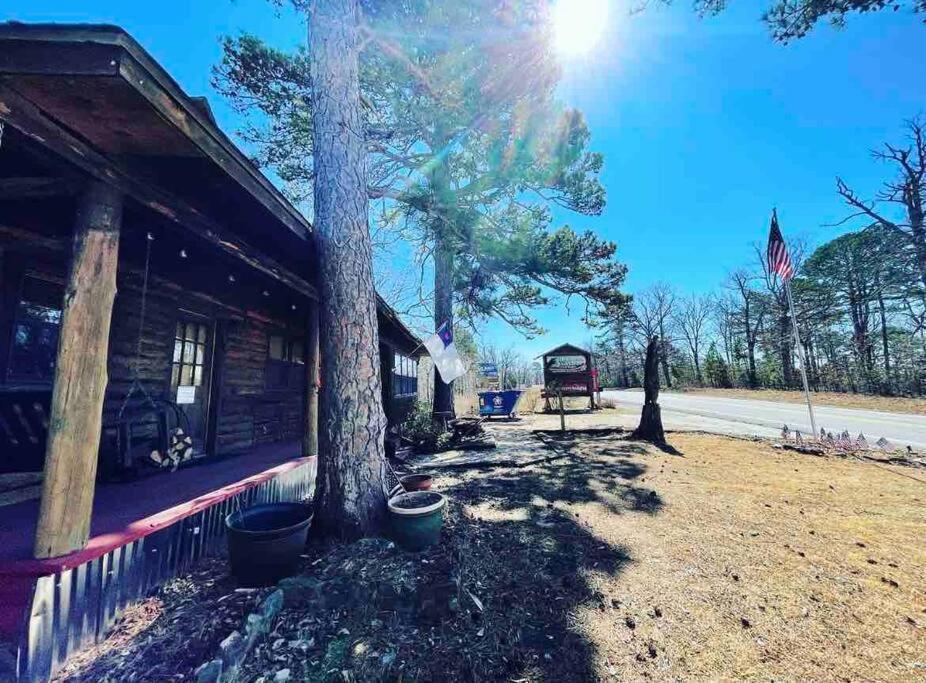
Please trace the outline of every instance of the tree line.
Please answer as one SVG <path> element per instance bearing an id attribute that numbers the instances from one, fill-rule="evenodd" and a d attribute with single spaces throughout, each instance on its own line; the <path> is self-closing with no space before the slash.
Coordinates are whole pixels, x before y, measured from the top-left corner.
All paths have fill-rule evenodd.
<path id="1" fill-rule="evenodd" d="M 806 354 L 808 378 L 813 390 L 922 396 L 926 391 L 926 229 L 923 212 L 926 205 L 926 127 L 921 119 L 906 123 L 907 139 L 901 144 L 886 143 L 872 153 L 891 173 L 875 196 L 863 199 L 843 178 L 837 178 L 836 190 L 851 212 L 842 223 L 862 221 L 858 228 L 829 241 L 810 252 L 801 241 L 788 244 L 797 272 L 792 284 L 800 338 Z M 704 296 L 684 296 L 663 282 L 636 295 L 631 304 L 616 311 L 595 343 L 604 384 L 621 387 L 641 385 L 644 353 L 649 338 L 659 339 L 661 380 L 666 387 L 691 386 L 798 389 L 802 385 L 786 293 L 779 277 L 769 272 L 763 245 L 756 244 L 751 262 L 730 272 L 716 291 Z"/>

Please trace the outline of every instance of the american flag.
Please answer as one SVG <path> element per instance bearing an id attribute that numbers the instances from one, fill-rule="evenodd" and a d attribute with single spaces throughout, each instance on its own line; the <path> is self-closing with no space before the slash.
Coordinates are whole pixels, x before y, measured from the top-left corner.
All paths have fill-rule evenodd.
<path id="1" fill-rule="evenodd" d="M 787 250 L 787 248 L 779 228 L 777 218 L 777 212 L 773 208 L 767 251 L 767 259 L 769 271 L 776 273 L 784 280 L 790 280 L 794 274 L 794 268 Z"/>

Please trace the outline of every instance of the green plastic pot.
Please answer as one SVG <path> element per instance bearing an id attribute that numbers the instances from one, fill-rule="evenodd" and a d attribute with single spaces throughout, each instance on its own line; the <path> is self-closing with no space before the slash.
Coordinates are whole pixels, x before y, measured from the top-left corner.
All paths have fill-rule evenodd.
<path id="1" fill-rule="evenodd" d="M 396 495 L 389 499 L 388 504 L 392 537 L 395 542 L 405 550 L 418 551 L 433 545 L 439 541 L 443 520 L 443 511 L 447 501 L 443 495 L 432 491 L 414 491 Z"/>

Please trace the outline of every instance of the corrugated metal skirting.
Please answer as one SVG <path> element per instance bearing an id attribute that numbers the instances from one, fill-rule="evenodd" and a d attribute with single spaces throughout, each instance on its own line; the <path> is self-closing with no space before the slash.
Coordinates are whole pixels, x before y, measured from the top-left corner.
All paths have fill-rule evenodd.
<path id="1" fill-rule="evenodd" d="M 309 499 L 314 486 L 315 459 L 254 486 L 158 531 L 122 546 L 94 560 L 55 575 L 39 577 L 35 586 L 27 632 L 18 650 L 19 679 L 25 681 L 47 681 L 71 653 L 102 640 L 124 608 L 134 601 L 145 596 L 162 583 L 180 574 L 196 560 L 213 554 L 225 545 L 224 517 L 239 508 L 259 503 Z"/>

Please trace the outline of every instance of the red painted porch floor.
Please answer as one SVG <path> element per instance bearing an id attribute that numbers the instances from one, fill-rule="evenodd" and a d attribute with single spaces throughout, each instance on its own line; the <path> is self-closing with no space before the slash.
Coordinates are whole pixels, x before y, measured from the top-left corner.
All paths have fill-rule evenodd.
<path id="1" fill-rule="evenodd" d="M 204 507 L 250 485 L 252 479 L 265 479 L 284 469 L 300 456 L 300 442 L 290 441 L 259 446 L 245 453 L 196 464 L 173 472 L 157 473 L 126 482 L 97 484 L 91 522 L 91 538 L 85 551 L 50 560 L 32 561 L 32 552 L 40 500 L 29 500 L 0 508 L 0 572 L 51 573 L 54 569 L 72 567 L 87 559 L 83 555 L 99 556 L 110 549 L 144 535 L 157 526 L 164 526 L 190 513 L 192 508 Z M 52 571 L 42 572 L 43 567 Z"/>

